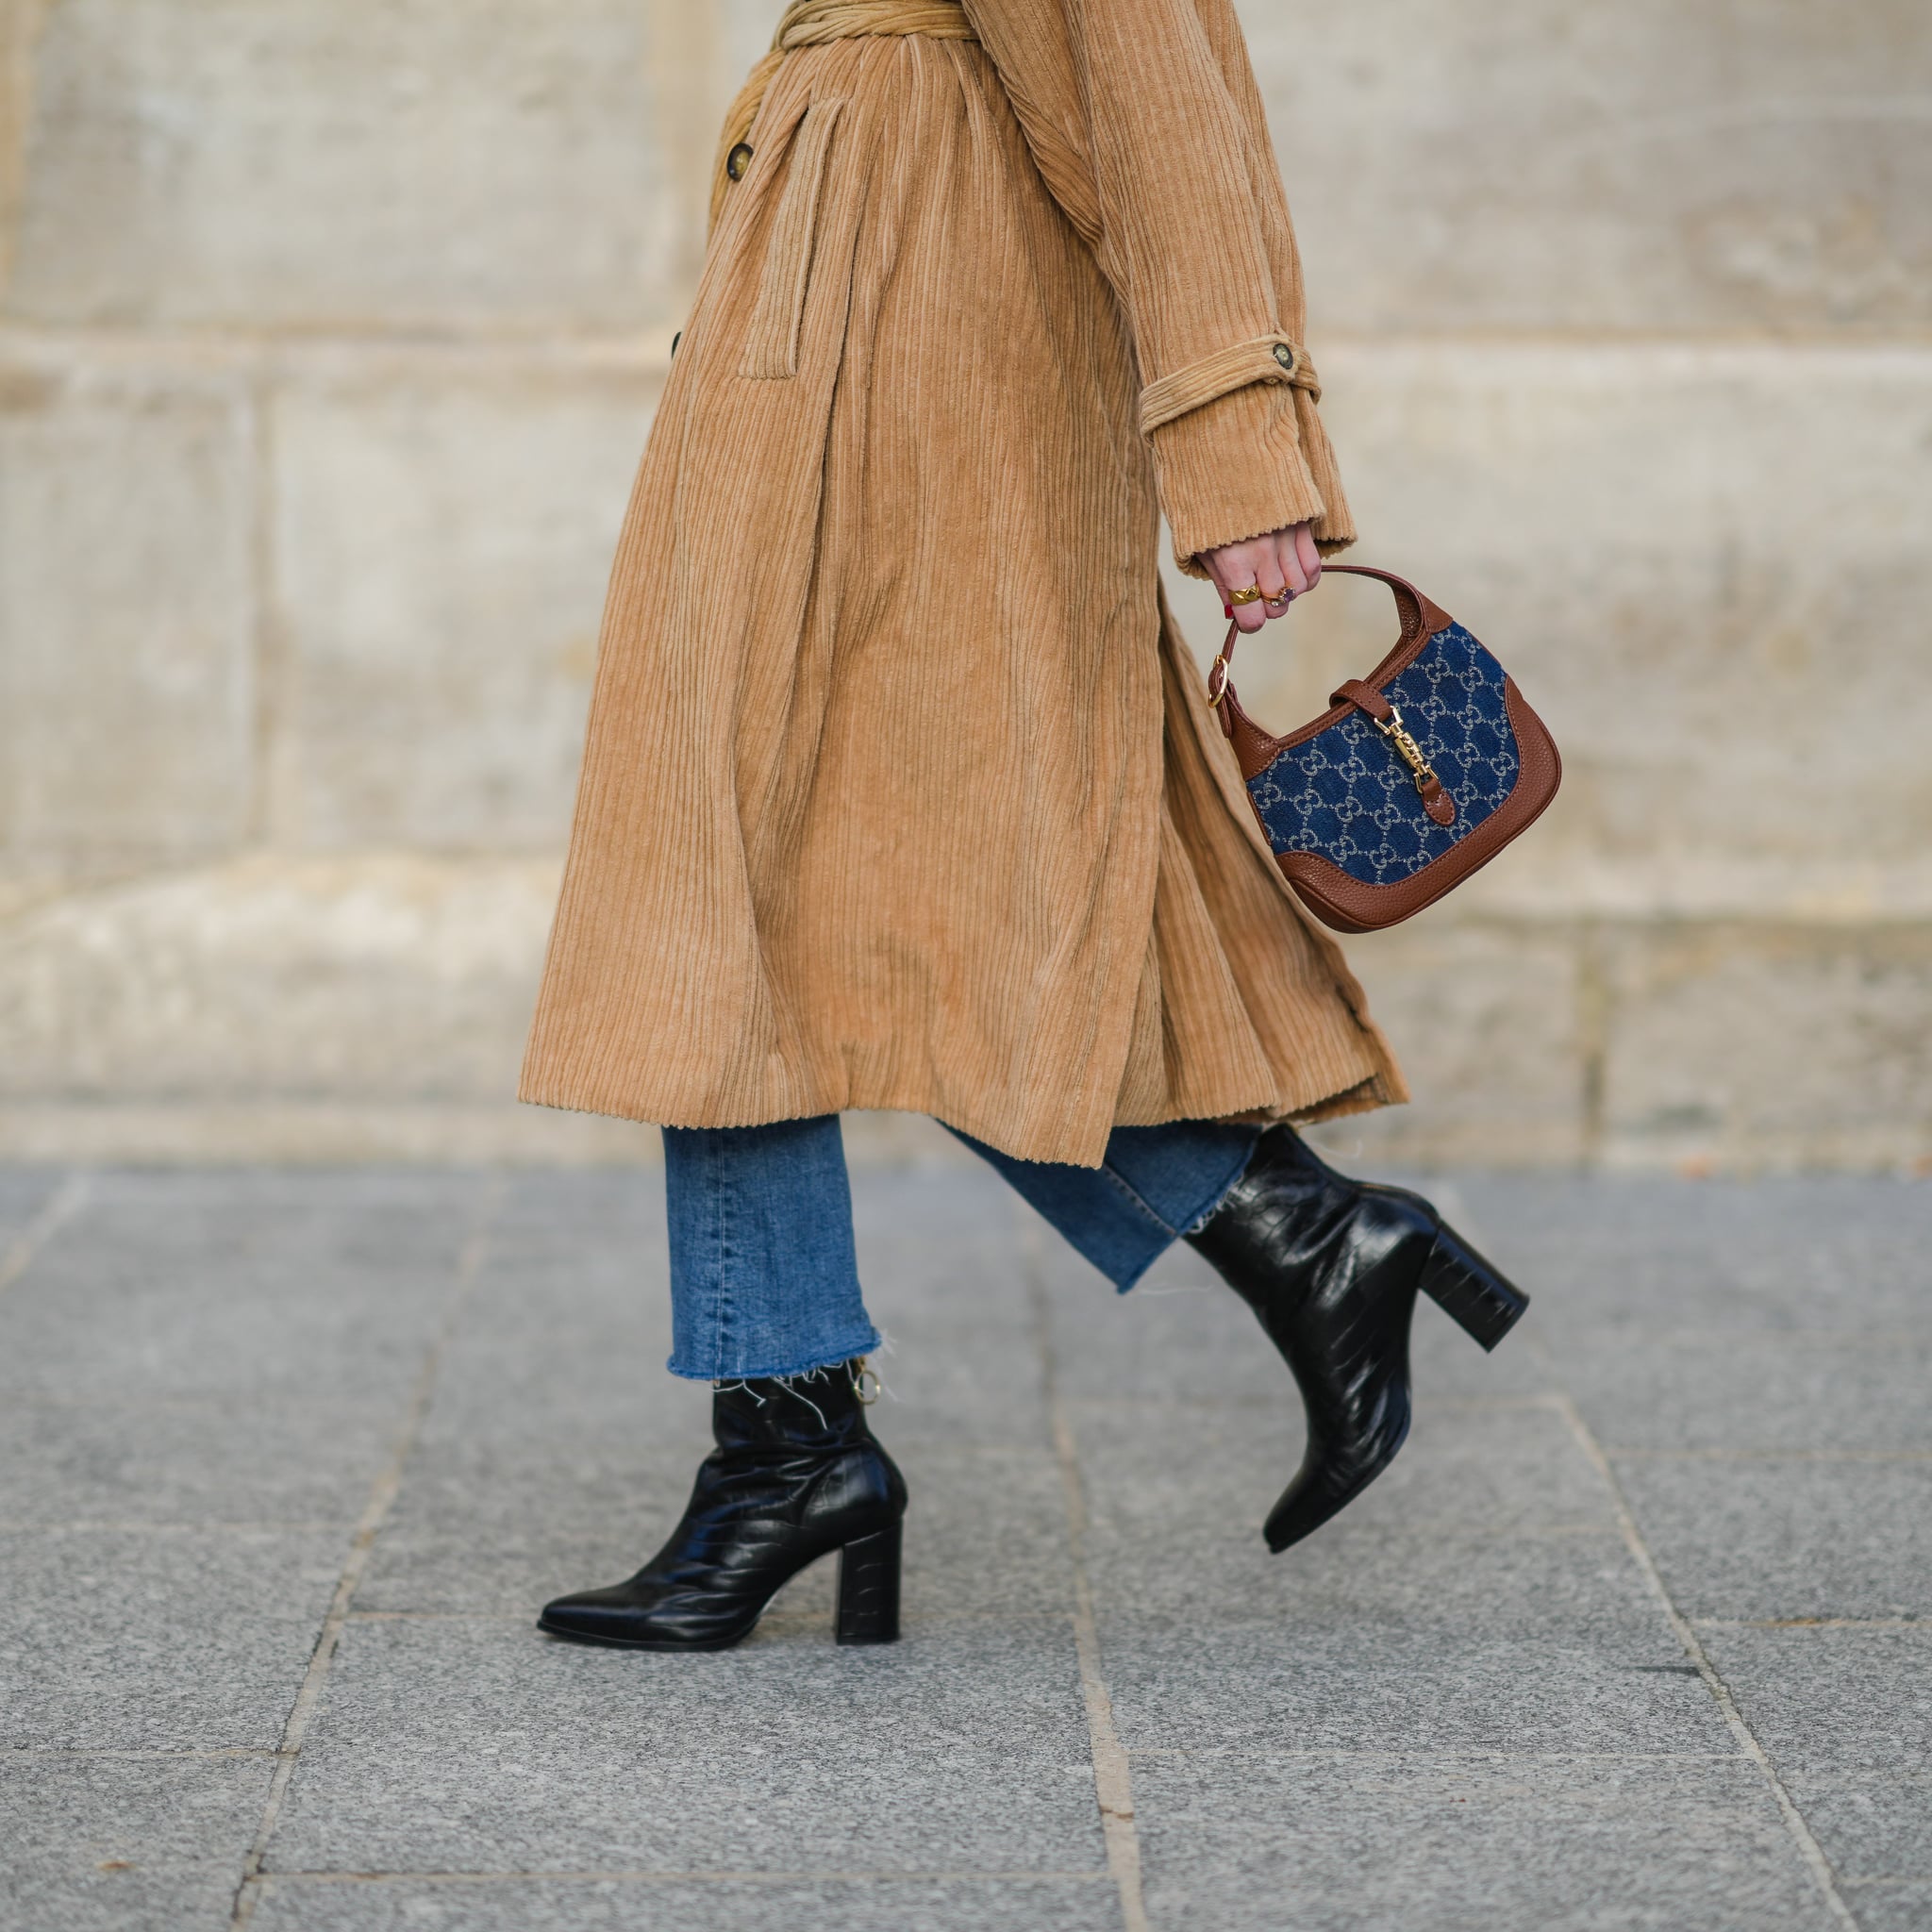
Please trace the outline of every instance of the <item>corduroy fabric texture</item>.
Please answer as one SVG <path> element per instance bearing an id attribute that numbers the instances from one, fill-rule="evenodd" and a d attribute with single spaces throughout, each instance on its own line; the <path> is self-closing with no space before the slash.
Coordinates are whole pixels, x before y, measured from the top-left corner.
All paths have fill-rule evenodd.
<path id="1" fill-rule="evenodd" d="M 1258 99 L 1227 0 L 972 0 L 973 39 L 866 28 L 785 53 L 762 83 L 744 175 L 729 189 L 631 500 L 609 590 L 572 846 L 521 1090 L 536 1102 L 685 1126 L 741 1125 L 868 1107 L 926 1112 L 1019 1158 L 1097 1165 L 1111 1127 L 1182 1118 L 1318 1118 L 1405 1098 L 1400 1075 L 1334 942 L 1303 914 L 1278 874 L 1158 585 L 1158 506 L 1189 553 L 1310 518 L 1328 549 L 1353 536 L 1311 395 L 1261 343 L 1301 344 L 1301 279 Z M 1141 436 L 1141 391 L 1158 383 L 1195 404 Z"/>

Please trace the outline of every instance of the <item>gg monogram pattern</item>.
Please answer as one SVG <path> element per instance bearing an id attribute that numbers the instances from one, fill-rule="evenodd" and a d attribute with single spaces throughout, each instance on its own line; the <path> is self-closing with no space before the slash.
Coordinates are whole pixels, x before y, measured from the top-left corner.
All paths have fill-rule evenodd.
<path id="1" fill-rule="evenodd" d="M 1521 759 L 1505 704 L 1505 675 L 1498 661 L 1462 626 L 1454 623 L 1433 637 L 1414 661 L 1384 689 L 1457 806 L 1454 824 L 1440 827 L 1426 816 L 1407 765 L 1370 720 L 1356 710 L 1312 739 L 1281 752 L 1247 787 L 1274 851 L 1318 853 L 1362 884 L 1397 884 L 1450 851 L 1507 801 L 1517 781 Z"/>

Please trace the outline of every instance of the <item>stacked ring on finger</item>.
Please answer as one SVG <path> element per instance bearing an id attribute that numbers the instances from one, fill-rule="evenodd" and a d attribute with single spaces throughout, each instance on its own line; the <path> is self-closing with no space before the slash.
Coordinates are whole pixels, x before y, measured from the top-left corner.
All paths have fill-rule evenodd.
<path id="1" fill-rule="evenodd" d="M 1264 595 L 1264 602 L 1271 607 L 1277 606 L 1286 607 L 1295 594 L 1291 588 L 1284 586 L 1283 590 L 1276 593 Z"/>
<path id="2" fill-rule="evenodd" d="M 1233 606 L 1243 606 L 1263 600 L 1264 594 L 1257 584 L 1226 592 L 1228 603 Z"/>

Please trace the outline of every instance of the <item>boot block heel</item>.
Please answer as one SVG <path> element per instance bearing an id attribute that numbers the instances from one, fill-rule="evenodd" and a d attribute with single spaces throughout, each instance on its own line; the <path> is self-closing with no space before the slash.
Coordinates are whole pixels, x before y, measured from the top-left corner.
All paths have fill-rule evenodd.
<path id="1" fill-rule="evenodd" d="M 1446 1224 L 1441 1226 L 1419 1285 L 1459 1326 L 1487 1351 L 1492 1351 L 1527 1308 L 1529 1299 Z"/>
<path id="2" fill-rule="evenodd" d="M 836 1619 L 836 1641 L 841 1645 L 891 1642 L 898 1640 L 902 1541 L 902 1525 L 897 1525 L 846 1544 L 841 1550 Z"/>

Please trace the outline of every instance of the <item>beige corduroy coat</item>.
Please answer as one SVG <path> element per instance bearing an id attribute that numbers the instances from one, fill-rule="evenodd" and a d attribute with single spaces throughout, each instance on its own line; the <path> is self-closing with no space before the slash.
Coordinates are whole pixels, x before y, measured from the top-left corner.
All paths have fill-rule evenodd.
<path id="1" fill-rule="evenodd" d="M 749 129 L 750 163 L 727 192 L 633 492 L 609 590 L 571 850 L 520 1091 L 526 1100 L 677 1125 L 747 1124 L 862 1107 L 927 1112 L 1019 1157 L 1095 1165 L 1113 1124 L 1227 1116 L 1321 1118 L 1405 1098 L 1400 1074 L 1334 942 L 1300 911 L 1275 870 L 1158 583 L 1158 512 L 1165 509 L 1180 558 L 1310 518 L 1326 550 L 1354 537 L 1315 400 L 1296 248 L 1257 88 L 1230 0 L 965 0 L 973 39 L 874 31 L 786 54 Z"/>

